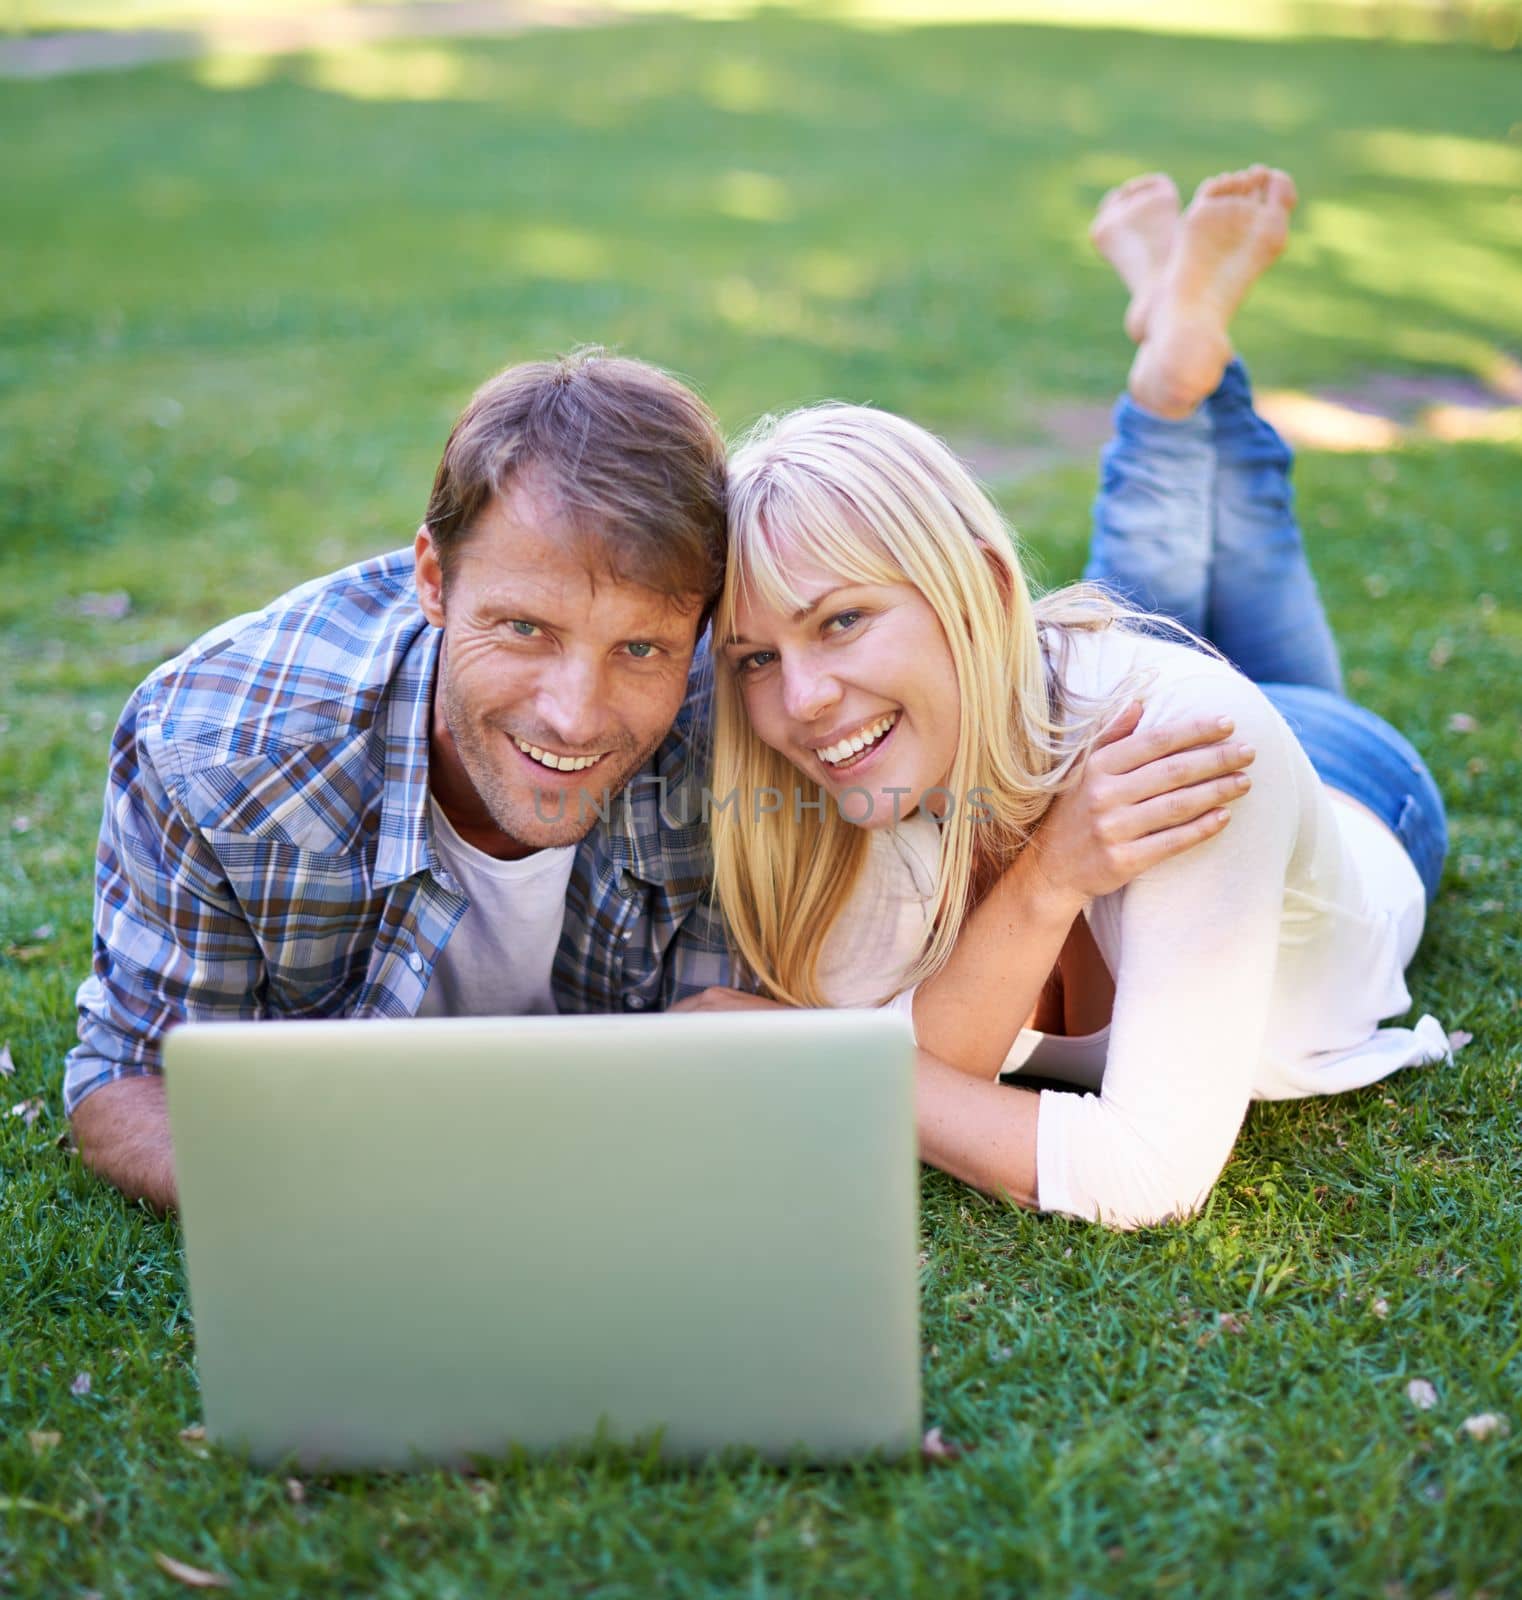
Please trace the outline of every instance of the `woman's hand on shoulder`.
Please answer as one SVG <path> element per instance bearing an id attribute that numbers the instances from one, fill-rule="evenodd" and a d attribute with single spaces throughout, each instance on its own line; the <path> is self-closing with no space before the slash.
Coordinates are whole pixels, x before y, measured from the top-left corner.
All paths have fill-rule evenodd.
<path id="1" fill-rule="evenodd" d="M 1116 891 L 1152 867 L 1216 836 L 1229 824 L 1231 804 L 1252 786 L 1245 770 L 1256 756 L 1252 747 L 1233 739 L 1234 724 L 1229 717 L 1188 716 L 1140 728 L 1144 706 L 1137 700 L 1112 720 L 1087 758 L 1077 782 L 1057 798 L 1037 830 L 1029 854 L 1052 892 L 1080 908 L 1091 900 Z"/>

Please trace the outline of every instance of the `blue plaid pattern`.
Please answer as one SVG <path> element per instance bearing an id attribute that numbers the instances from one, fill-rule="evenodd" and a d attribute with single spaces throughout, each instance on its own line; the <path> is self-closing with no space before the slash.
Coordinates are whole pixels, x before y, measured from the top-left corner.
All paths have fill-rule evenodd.
<path id="1" fill-rule="evenodd" d="M 151 674 L 130 699 L 114 735 L 97 865 L 93 972 L 78 989 L 78 1045 L 66 1058 L 65 1110 L 107 1081 L 159 1071 L 162 1035 L 181 1020 L 412 1016 L 467 901 L 437 857 L 428 812 L 428 736 L 439 636 L 419 611 L 409 549 L 304 584 L 257 613 L 233 619 Z M 578 847 L 551 981 L 561 1012 L 656 1011 L 706 987 L 733 982 L 723 925 L 712 899 L 708 839 L 701 812 L 708 664 L 706 645 L 695 660 L 686 702 L 669 737 Z"/>

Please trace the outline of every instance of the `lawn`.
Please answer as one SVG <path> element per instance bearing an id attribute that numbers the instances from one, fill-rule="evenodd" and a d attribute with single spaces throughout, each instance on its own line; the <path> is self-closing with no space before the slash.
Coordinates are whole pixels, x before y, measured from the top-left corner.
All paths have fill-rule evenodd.
<path id="1" fill-rule="evenodd" d="M 134 682 L 206 626 L 325 569 L 411 539 L 447 426 L 477 381 L 507 361 L 603 340 L 690 374 L 735 429 L 763 410 L 830 395 L 897 406 L 971 447 L 1041 445 L 1055 409 L 1104 398 L 1123 374 L 1122 297 L 1082 234 L 1104 187 L 1158 165 L 1183 182 L 1260 157 L 1293 169 L 1305 197 L 1292 246 L 1238 325 L 1260 384 L 1316 388 L 1379 371 L 1441 370 L 1502 383 L 1522 348 L 1522 129 L 1516 58 L 1480 49 L 1286 37 L 1246 40 L 1001 24 L 880 28 L 767 13 L 747 20 L 664 20 L 492 42 L 417 42 L 294 59 L 231 59 L 0 88 L 0 483 L 0 1038 L 13 1057 L 0 1124 L 0 1595 L 150 1597 L 181 1592 L 155 1552 L 227 1575 L 240 1595 L 990 1595 L 1497 1596 L 1522 1592 L 1522 1170 L 1516 1108 L 1521 1066 L 1522 536 L 1516 517 L 1522 438 L 1301 458 L 1300 503 L 1356 693 L 1425 750 L 1449 802 L 1455 849 L 1411 982 L 1418 1006 L 1474 1036 L 1455 1061 L 1342 1099 L 1258 1107 L 1204 1216 L 1128 1237 L 1009 1209 L 926 1173 L 921 1237 L 926 1420 L 963 1449 L 944 1463 L 783 1472 L 743 1457 L 685 1470 L 620 1453 L 419 1477 L 286 1482 L 183 1437 L 200 1416 L 178 1228 L 124 1204 L 67 1151 L 59 1087 L 76 983 L 88 966 L 90 869 L 111 723 Z M 999 486 L 1050 583 L 1078 570 L 1093 468 L 1079 460 Z M 1483 1412 L 1510 1424 L 1486 1440 L 1461 1426 Z"/>

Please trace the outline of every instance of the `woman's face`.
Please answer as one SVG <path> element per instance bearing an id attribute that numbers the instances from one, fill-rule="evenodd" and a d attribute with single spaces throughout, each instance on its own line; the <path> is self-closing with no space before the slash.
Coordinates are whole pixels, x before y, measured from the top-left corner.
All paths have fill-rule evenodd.
<path id="1" fill-rule="evenodd" d="M 831 793 L 846 820 L 865 827 L 889 826 L 916 810 L 925 791 L 945 784 L 959 740 L 960 693 L 949 645 L 933 610 L 918 589 L 906 582 L 862 585 L 810 562 L 801 560 L 789 566 L 789 575 L 809 605 L 793 616 L 742 596 L 735 613 L 735 640 L 724 647 L 753 727 L 760 739 Z M 938 816 L 945 808 L 946 796 L 931 796 L 925 808 Z M 783 800 L 783 814 L 791 814 L 792 796 Z"/>

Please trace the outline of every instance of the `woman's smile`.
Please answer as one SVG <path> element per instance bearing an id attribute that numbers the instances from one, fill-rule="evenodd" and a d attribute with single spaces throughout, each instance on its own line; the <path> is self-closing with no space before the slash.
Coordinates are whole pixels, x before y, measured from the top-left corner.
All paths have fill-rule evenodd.
<path id="1" fill-rule="evenodd" d="M 960 695 L 950 649 L 932 607 L 910 583 L 861 583 L 804 558 L 788 564 L 789 579 L 808 602 L 792 613 L 742 589 L 725 652 L 757 736 L 803 774 L 836 794 L 853 793 L 849 820 L 866 828 L 891 825 L 917 809 L 925 792 L 942 786 L 955 758 L 960 722 Z"/>
<path id="2" fill-rule="evenodd" d="M 830 773 L 855 770 L 880 752 L 897 726 L 901 714 L 896 710 L 858 727 L 854 732 L 815 748 L 815 754 Z"/>

